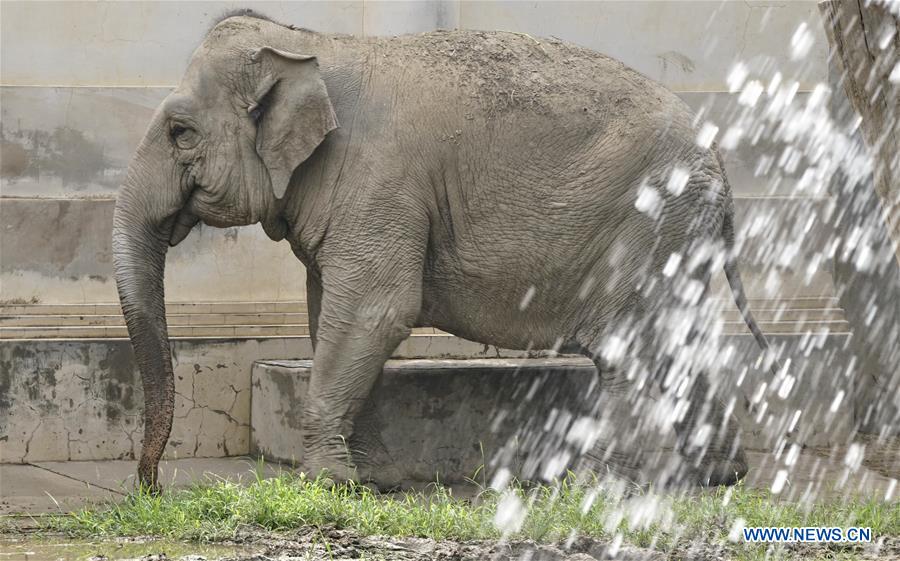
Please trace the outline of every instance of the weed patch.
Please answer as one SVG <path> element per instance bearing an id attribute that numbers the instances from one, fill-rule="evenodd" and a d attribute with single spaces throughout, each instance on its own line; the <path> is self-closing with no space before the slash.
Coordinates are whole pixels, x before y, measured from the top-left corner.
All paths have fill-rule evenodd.
<path id="1" fill-rule="evenodd" d="M 122 502 L 76 512 L 47 521 L 48 529 L 79 537 L 155 536 L 183 540 L 214 541 L 232 539 L 242 526 L 276 533 L 310 527 L 352 531 L 355 535 L 459 541 L 486 540 L 532 540 L 538 543 L 570 543 L 579 538 L 599 539 L 667 552 L 688 551 L 698 543 L 738 559 L 765 558 L 766 545 L 746 544 L 734 539 L 741 526 L 848 526 L 871 527 L 874 538 L 900 538 L 900 504 L 861 499 L 831 500 L 807 504 L 780 502 L 768 493 L 739 486 L 689 495 L 667 495 L 649 492 L 622 496 L 600 486 L 581 484 L 571 477 L 551 486 L 515 486 L 501 493 L 487 488 L 472 498 L 460 498 L 444 487 L 435 485 L 427 492 L 380 494 L 356 483 L 333 485 L 329 481 L 292 474 L 283 474 L 267 479 L 260 477 L 247 483 L 217 481 L 156 495 L 137 491 Z M 510 503 L 522 506 L 520 521 L 511 529 L 501 522 Z M 835 551 L 832 558 L 855 559 L 852 548 Z"/>

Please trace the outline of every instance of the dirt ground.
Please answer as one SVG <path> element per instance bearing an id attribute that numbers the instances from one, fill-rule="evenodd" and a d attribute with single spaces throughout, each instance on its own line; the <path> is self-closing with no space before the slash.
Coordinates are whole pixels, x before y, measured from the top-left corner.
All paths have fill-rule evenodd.
<path id="1" fill-rule="evenodd" d="M 529 541 L 507 542 L 458 542 L 416 538 L 362 537 L 345 530 L 310 527 L 284 533 L 276 533 L 248 528 L 240 531 L 233 540 L 221 543 L 201 544 L 142 538 L 124 538 L 102 541 L 84 541 L 27 533 L 8 538 L 0 537 L 0 558 L 9 561 L 334 561 L 598 561 L 612 559 L 623 561 L 661 561 L 665 560 L 710 561 L 738 559 L 739 549 L 727 550 L 723 545 L 697 543 L 666 553 L 625 545 L 617 547 L 608 541 L 583 538 L 574 539 L 571 544 L 539 545 Z M 774 560 L 843 559 L 846 553 L 854 553 L 853 560 L 900 560 L 900 538 L 887 538 L 866 546 L 795 545 L 782 549 L 771 549 L 765 558 Z"/>

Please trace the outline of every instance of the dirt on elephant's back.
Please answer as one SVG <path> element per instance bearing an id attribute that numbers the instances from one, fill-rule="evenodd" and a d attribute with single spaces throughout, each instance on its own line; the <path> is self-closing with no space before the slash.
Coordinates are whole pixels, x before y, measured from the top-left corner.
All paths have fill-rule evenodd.
<path id="1" fill-rule="evenodd" d="M 436 31 L 415 35 L 370 39 L 385 53 L 384 64 L 403 66 L 408 71 L 420 71 L 433 79 L 453 82 L 492 111 L 525 108 L 539 112 L 566 110 L 609 116 L 611 110 L 641 105 L 643 109 L 651 109 L 653 105 L 681 102 L 662 86 L 616 60 L 597 52 L 554 38 L 547 39 L 516 32 L 492 31 Z"/>

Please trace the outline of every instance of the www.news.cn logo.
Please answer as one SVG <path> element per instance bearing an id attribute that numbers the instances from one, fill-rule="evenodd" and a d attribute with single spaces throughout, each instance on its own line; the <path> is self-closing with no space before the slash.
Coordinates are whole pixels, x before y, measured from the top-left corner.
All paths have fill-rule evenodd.
<path id="1" fill-rule="evenodd" d="M 756 543 L 763 542 L 778 542 L 837 543 L 862 543 L 871 542 L 871 528 L 851 527 L 844 529 L 837 527 L 745 527 L 743 531 L 744 541 Z"/>

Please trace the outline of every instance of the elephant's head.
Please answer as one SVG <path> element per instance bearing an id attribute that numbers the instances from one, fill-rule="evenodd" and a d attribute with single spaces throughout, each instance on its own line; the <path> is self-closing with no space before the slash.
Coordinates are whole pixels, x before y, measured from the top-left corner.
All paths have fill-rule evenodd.
<path id="1" fill-rule="evenodd" d="M 231 18 L 216 25 L 193 55 L 181 84 L 159 106 L 130 166 L 116 204 L 113 234 L 113 253 L 118 291 L 145 390 L 145 437 L 140 470 L 143 483 L 155 483 L 156 465 L 168 438 L 174 394 L 165 315 L 163 282 L 166 247 L 179 243 L 198 221 L 220 227 L 261 223 L 269 236 L 281 240 L 287 227 L 279 217 L 279 203 L 294 171 L 338 124 L 314 55 L 291 52 L 272 40 L 291 32 L 272 23 L 248 18 Z"/>

